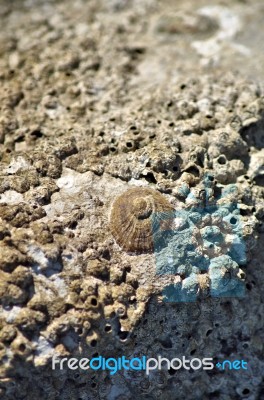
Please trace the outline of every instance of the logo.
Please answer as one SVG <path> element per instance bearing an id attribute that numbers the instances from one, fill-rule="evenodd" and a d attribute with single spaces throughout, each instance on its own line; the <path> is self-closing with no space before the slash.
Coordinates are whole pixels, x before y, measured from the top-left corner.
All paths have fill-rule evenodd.
<path id="1" fill-rule="evenodd" d="M 216 365 L 217 368 L 221 370 L 241 370 L 241 369 L 245 370 L 249 369 L 247 367 L 247 362 L 243 360 L 236 360 L 232 361 L 228 360 L 224 360 L 221 364 L 219 361 Z"/>
<path id="2" fill-rule="evenodd" d="M 127 371 L 131 370 L 138 371 L 145 371 L 146 375 L 149 375 L 151 371 L 165 369 L 170 370 L 172 369 L 176 371 L 181 369 L 190 370 L 211 370 L 215 368 L 222 370 L 247 370 L 247 362 L 243 360 L 233 360 L 235 361 L 225 360 L 221 362 L 218 361 L 214 366 L 213 358 L 195 358 L 189 359 L 184 356 L 180 358 L 174 358 L 170 359 L 159 356 L 156 358 L 148 358 L 145 356 L 128 359 L 124 356 L 116 358 L 113 357 L 107 358 L 101 356 L 92 358 L 91 360 L 87 358 L 64 358 L 60 359 L 53 355 L 52 360 L 52 370 L 58 368 L 61 370 L 66 367 L 72 370 L 76 370 L 79 369 L 85 371 L 89 369 L 96 371 L 101 370 L 105 371 L 106 370 L 110 371 L 110 375 L 115 375 L 117 372 L 122 370 Z"/>

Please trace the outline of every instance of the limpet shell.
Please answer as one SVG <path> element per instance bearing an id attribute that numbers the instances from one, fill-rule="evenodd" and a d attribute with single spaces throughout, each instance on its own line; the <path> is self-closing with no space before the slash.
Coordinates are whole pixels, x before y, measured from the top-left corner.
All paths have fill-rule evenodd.
<path id="1" fill-rule="evenodd" d="M 153 189 L 139 187 L 135 187 L 128 190 L 115 199 L 112 208 L 110 218 L 110 229 L 116 241 L 124 251 L 135 253 L 144 253 L 153 252 L 154 246 L 153 237 L 160 228 L 160 223 L 153 223 L 153 217 L 159 215 L 166 215 L 167 212 L 171 213 L 173 211 L 173 207 L 161 193 Z"/>

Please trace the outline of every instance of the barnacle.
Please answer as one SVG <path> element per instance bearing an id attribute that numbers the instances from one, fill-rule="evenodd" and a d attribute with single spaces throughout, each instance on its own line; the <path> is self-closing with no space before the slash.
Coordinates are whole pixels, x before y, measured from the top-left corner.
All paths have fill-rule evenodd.
<path id="1" fill-rule="evenodd" d="M 110 229 L 117 242 L 125 251 L 135 253 L 144 253 L 153 251 L 153 237 L 160 228 L 158 223 L 153 223 L 153 217 L 162 214 L 170 213 L 174 210 L 172 206 L 163 195 L 154 189 L 138 187 L 134 187 L 122 194 L 114 201 L 111 212 L 110 221 Z"/>

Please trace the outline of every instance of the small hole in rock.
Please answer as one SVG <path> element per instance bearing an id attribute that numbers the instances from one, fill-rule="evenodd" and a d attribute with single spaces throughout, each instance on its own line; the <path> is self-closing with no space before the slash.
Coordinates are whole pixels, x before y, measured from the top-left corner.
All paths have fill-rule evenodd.
<path id="1" fill-rule="evenodd" d="M 118 335 L 120 339 L 120 340 L 124 341 L 126 340 L 128 336 L 128 332 L 126 331 L 119 331 Z"/>
<path id="2" fill-rule="evenodd" d="M 15 141 L 16 143 L 20 143 L 24 141 L 25 138 L 24 135 L 22 135 L 18 137 Z"/>
<path id="3" fill-rule="evenodd" d="M 196 177 L 199 177 L 200 175 L 199 169 L 197 167 L 193 166 L 192 166 L 188 168 L 184 171 L 189 173 Z"/>
<path id="4" fill-rule="evenodd" d="M 98 305 L 96 304 L 98 304 L 96 299 L 94 298 L 92 298 L 91 301 L 91 305 L 96 306 Z"/>
<path id="5" fill-rule="evenodd" d="M 31 132 L 30 135 L 37 138 L 41 138 L 43 135 L 43 133 L 39 130 L 35 130 Z"/>
<path id="6" fill-rule="evenodd" d="M 110 332 L 112 329 L 111 325 L 106 325 L 105 328 L 105 332 Z"/>
<path id="7" fill-rule="evenodd" d="M 217 160 L 217 162 L 221 165 L 227 164 L 226 163 L 226 158 L 224 156 L 220 156 Z"/>
<path id="8" fill-rule="evenodd" d="M 154 183 L 156 184 L 157 182 L 152 172 L 148 172 L 150 173 L 146 173 L 148 174 L 144 176 L 145 180 L 146 180 L 150 183 Z"/>
<path id="9" fill-rule="evenodd" d="M 241 392 L 245 395 L 246 395 L 250 393 L 250 390 L 247 388 L 246 388 Z"/>
<path id="10" fill-rule="evenodd" d="M 19 347 L 19 351 L 23 352 L 27 349 L 26 348 L 25 344 L 20 344 Z"/>

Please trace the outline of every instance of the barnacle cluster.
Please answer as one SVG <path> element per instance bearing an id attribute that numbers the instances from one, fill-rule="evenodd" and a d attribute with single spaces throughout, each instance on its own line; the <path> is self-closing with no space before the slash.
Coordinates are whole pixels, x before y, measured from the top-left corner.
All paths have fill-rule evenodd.
<path id="1" fill-rule="evenodd" d="M 167 236 L 166 245 L 162 247 L 163 235 L 155 241 L 156 254 L 157 274 L 177 274 L 181 276 L 181 281 L 174 285 L 166 287 L 164 293 L 167 301 L 196 301 L 198 296 L 210 295 L 214 297 L 240 297 L 244 295 L 244 272 L 238 267 L 245 265 L 247 261 L 243 222 L 236 199 L 237 189 L 235 185 L 229 185 L 222 189 L 217 186 L 212 175 L 205 175 L 202 185 L 198 185 L 194 190 L 189 190 L 185 200 L 186 207 L 175 211 L 169 218 L 174 220 L 174 226 L 166 228 L 164 232 Z M 202 282 L 206 281 L 206 287 L 200 284 L 202 274 Z"/>

